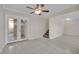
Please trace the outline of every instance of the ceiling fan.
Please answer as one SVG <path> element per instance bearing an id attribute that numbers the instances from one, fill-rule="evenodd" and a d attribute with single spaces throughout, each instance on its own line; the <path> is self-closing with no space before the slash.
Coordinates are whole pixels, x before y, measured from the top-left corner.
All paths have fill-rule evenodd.
<path id="1" fill-rule="evenodd" d="M 33 11 L 29 13 L 31 14 L 35 13 L 36 14 L 41 15 L 43 11 L 44 12 L 47 12 L 48 14 L 49 10 L 44 9 L 44 6 L 46 5 L 42 4 L 36 4 L 36 7 L 33 8 L 28 6 L 25 7 L 33 10 Z"/>

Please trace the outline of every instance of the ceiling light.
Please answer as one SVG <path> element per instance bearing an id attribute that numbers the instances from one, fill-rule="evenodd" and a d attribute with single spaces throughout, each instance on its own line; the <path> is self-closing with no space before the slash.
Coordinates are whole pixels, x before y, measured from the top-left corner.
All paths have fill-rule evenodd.
<path id="1" fill-rule="evenodd" d="M 42 9 L 39 5 L 38 9 L 35 10 L 35 14 L 41 14 L 42 13 Z"/>
<path id="2" fill-rule="evenodd" d="M 66 18 L 67 21 L 71 20 L 71 18 Z"/>
<path id="3" fill-rule="evenodd" d="M 41 14 L 42 11 L 40 10 L 35 10 L 35 14 Z"/>
<path id="4" fill-rule="evenodd" d="M 34 13 L 39 15 L 43 14 L 41 13 L 44 12 L 48 13 L 50 11 L 46 9 L 44 9 L 44 4 L 37 4 L 36 7 L 32 8 L 33 7 L 25 6 L 28 8 L 33 10 L 33 11 L 29 13 L 32 14 Z"/>

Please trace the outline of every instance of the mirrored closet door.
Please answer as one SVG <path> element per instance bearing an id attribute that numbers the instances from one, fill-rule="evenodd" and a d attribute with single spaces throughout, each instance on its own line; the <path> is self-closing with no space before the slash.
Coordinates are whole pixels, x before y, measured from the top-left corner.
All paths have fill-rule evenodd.
<path id="1" fill-rule="evenodd" d="M 26 37 L 26 29 L 27 31 L 26 26 L 26 21 L 22 19 L 21 20 L 21 39 L 25 39 Z"/>
<path id="2" fill-rule="evenodd" d="M 17 19 L 15 18 L 9 18 L 8 21 L 9 25 L 8 23 L 9 28 L 8 26 L 9 30 L 9 35 L 8 33 L 9 37 L 9 41 L 17 40 Z"/>
<path id="3" fill-rule="evenodd" d="M 26 40 L 27 36 L 27 31 L 26 33 L 27 29 L 27 21 L 23 19 L 19 18 L 10 18 L 12 17 L 8 18 L 8 35 L 7 42 L 10 42 L 8 43 L 13 42 L 24 40 Z"/>

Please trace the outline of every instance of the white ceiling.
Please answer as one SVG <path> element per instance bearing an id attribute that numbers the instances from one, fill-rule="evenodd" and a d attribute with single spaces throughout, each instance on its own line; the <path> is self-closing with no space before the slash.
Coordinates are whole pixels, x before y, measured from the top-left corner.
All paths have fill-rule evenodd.
<path id="1" fill-rule="evenodd" d="M 52 13 L 55 13 L 63 11 L 63 10 L 68 8 L 71 7 L 76 6 L 76 4 L 45 4 L 45 8 L 48 9 L 49 9 L 50 12 L 48 13 L 43 13 L 42 17 L 43 15 L 47 17 L 47 16 L 52 15 L 54 14 Z M 35 7 L 35 4 L 7 4 L 3 6 L 7 9 L 11 9 L 19 11 L 24 13 L 29 14 L 29 12 L 33 11 L 27 8 L 26 7 L 26 6 Z"/>

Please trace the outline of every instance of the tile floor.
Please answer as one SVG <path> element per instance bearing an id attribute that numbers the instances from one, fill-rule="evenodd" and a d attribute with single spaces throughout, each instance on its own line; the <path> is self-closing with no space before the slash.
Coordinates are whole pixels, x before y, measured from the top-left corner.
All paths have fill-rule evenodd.
<path id="1" fill-rule="evenodd" d="M 2 54 L 66 54 L 70 53 L 68 54 L 72 53 L 70 54 L 75 53 L 79 53 L 79 37 L 77 36 L 71 36 L 63 35 L 63 36 L 53 39 L 49 40 L 51 39 L 43 38 L 41 38 L 33 40 L 30 40 L 26 41 L 28 40 L 19 42 L 7 44 L 4 48 L 2 52 Z"/>

